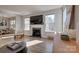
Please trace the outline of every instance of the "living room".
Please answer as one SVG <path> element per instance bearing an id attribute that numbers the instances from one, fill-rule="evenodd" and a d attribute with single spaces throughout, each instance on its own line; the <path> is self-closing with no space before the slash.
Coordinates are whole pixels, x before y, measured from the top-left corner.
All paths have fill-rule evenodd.
<path id="1" fill-rule="evenodd" d="M 77 14 L 79 13 L 75 13 L 78 11 L 77 7 L 79 6 L 69 5 L 65 6 L 67 5 L 0 5 L 1 16 L 0 21 L 0 32 L 1 36 L 0 41 L 1 39 L 0 43 L 1 47 L 0 52 L 4 53 L 7 52 L 7 53 L 9 52 L 11 53 L 16 52 L 25 47 L 23 45 L 22 48 L 19 49 L 15 51 L 12 50 L 12 51 L 9 50 L 4 47 L 5 45 L 9 45 L 13 42 L 17 41 L 17 42 L 21 41 L 21 42 L 23 41 L 27 44 L 25 45 L 27 49 L 26 49 L 28 53 L 46 53 L 63 52 L 78 52 L 79 50 L 77 47 L 76 49 L 77 45 L 76 45 L 78 41 L 78 32 L 76 34 L 76 30 L 78 31 L 78 26 L 76 29 L 77 23 L 74 23 L 77 21 L 78 17 Z M 15 46 L 19 46 L 17 45 L 13 46 L 16 48 Z M 10 45 L 9 47 L 11 48 Z"/>

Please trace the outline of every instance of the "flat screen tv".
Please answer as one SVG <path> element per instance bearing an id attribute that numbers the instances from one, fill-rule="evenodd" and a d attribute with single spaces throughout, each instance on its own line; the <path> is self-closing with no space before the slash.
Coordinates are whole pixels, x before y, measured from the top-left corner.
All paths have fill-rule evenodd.
<path id="1" fill-rule="evenodd" d="M 43 24 L 43 15 L 38 15 L 36 16 L 31 16 L 30 19 L 30 23 L 33 24 Z"/>

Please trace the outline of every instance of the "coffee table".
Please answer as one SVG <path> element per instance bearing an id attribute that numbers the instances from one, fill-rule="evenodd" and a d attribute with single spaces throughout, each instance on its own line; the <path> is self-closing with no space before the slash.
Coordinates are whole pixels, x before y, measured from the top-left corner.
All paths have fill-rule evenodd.
<path id="1" fill-rule="evenodd" d="M 27 52 L 26 43 L 24 41 L 22 42 L 21 43 L 22 46 L 14 50 L 11 50 L 11 49 L 7 47 L 7 45 L 4 46 L 0 48 L 0 53 L 26 53 Z"/>

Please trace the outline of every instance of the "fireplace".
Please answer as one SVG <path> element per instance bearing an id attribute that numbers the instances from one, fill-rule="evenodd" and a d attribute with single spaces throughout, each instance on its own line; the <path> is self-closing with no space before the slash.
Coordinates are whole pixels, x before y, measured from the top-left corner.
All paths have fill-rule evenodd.
<path id="1" fill-rule="evenodd" d="M 35 37 L 41 37 L 41 28 L 33 28 L 32 32 L 32 36 Z"/>

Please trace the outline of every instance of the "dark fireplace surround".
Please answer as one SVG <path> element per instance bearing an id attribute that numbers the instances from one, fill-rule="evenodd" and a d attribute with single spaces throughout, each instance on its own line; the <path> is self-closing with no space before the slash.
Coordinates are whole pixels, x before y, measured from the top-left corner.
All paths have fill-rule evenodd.
<path id="1" fill-rule="evenodd" d="M 41 37 L 41 28 L 32 28 L 32 36 L 35 37 Z"/>

